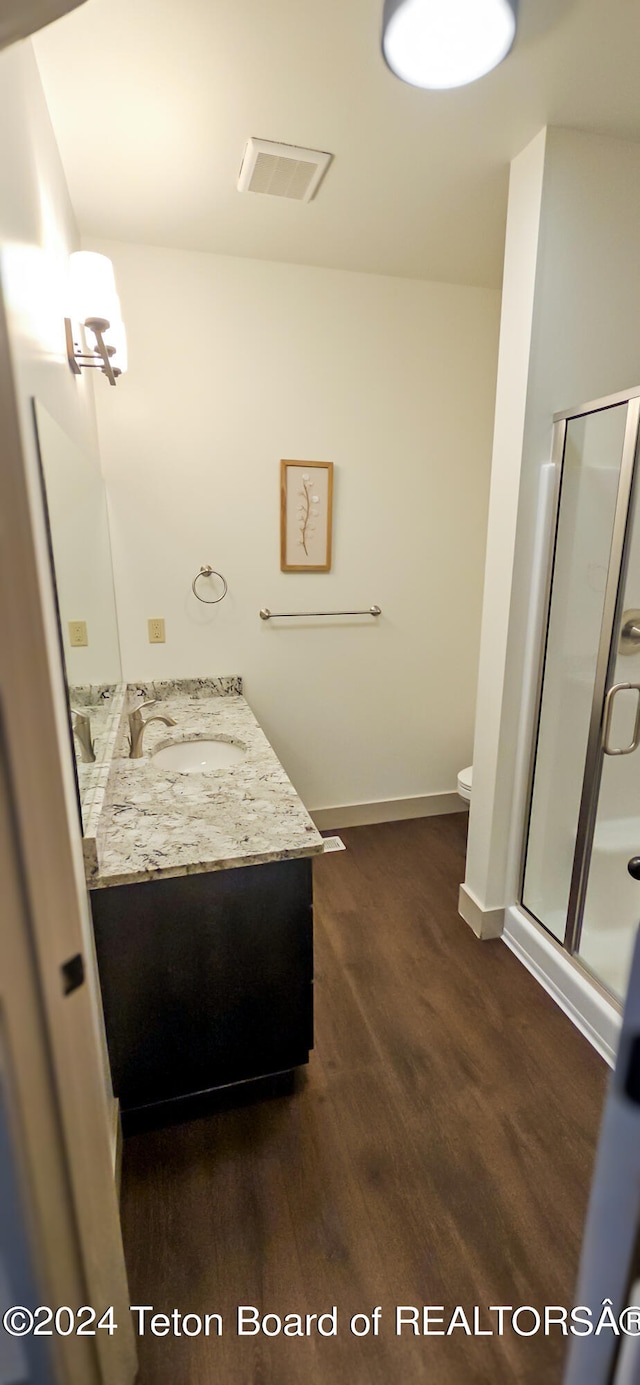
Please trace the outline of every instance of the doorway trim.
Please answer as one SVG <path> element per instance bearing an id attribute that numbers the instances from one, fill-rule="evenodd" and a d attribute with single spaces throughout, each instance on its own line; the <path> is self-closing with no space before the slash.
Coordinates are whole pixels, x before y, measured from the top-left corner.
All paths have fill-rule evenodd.
<path id="1" fill-rule="evenodd" d="M 0 296 L 0 648 L 0 702 L 16 848 L 20 855 L 30 953 L 39 996 L 50 1071 L 50 1096 L 57 1113 L 73 1228 L 88 1304 L 113 1306 L 118 1330 L 113 1336 L 101 1331 L 95 1338 L 99 1385 L 131 1385 L 137 1364 L 112 1159 L 112 1098 L 107 1087 L 106 1046 L 67 730 L 65 688 L 55 621 L 55 609 L 35 451 L 35 438 L 28 435 L 30 410 L 21 411 L 15 383 L 4 304 Z M 87 981 L 66 995 L 61 967 L 80 952 Z M 27 1086 L 23 1102 L 37 1099 Z M 11 988 L 11 972 L 2 983 Z M 76 1379 L 70 1371 L 63 1380 Z"/>

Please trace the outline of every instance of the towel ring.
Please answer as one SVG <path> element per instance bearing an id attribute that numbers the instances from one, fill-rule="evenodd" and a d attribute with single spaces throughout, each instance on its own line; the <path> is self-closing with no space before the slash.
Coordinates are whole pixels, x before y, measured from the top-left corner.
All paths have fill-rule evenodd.
<path id="1" fill-rule="evenodd" d="M 213 569 L 210 565 L 202 566 L 192 582 L 192 590 L 197 599 L 205 604 L 217 604 L 224 598 L 227 593 L 228 588 L 226 580 L 222 574 Z M 196 589 L 196 583 L 202 575 L 207 577 L 214 576 L 218 577 L 223 584 L 223 589 L 222 593 L 219 597 L 212 599 L 201 597 Z"/>

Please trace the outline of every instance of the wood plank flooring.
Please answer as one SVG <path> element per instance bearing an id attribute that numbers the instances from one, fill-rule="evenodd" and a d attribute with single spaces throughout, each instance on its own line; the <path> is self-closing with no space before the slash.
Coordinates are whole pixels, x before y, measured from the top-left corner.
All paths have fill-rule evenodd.
<path id="1" fill-rule="evenodd" d="M 564 1347 L 562 1337 L 468 1336 L 459 1328 L 448 1336 L 395 1336 L 394 1306 L 442 1305 L 446 1325 L 455 1306 L 482 1307 L 480 1327 L 491 1326 L 488 1305 L 572 1304 L 582 1229 L 607 1073 L 606 1066 L 500 941 L 479 943 L 456 913 L 457 887 L 464 874 L 464 814 L 344 831 L 347 850 L 316 862 L 316 1049 L 293 1094 L 126 1140 L 123 1178 L 123 1215 L 132 1304 L 153 1304 L 157 1312 L 222 1313 L 223 1337 L 146 1336 L 140 1340 L 141 1385 L 415 1385 L 560 1385 Z M 279 1314 L 338 1311 L 338 1337 L 236 1336 L 237 1304 Z M 352 1314 L 370 1312 L 382 1305 L 379 1335 L 356 1338 L 349 1329 Z"/>

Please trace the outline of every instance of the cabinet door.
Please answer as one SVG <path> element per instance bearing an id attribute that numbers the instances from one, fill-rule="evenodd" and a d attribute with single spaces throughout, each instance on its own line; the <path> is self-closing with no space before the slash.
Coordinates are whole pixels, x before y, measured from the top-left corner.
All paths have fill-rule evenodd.
<path id="1" fill-rule="evenodd" d="M 313 964 L 311 862 L 309 858 L 98 890 L 92 896 L 95 935 L 114 1088 L 124 1110 L 287 1070 L 306 1062 L 313 1043 Z"/>

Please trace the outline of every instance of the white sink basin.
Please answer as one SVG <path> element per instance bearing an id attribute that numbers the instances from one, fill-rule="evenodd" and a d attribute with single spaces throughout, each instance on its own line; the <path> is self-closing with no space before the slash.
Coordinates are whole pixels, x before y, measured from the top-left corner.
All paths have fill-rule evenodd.
<path id="1" fill-rule="evenodd" d="M 247 748 L 240 743 L 205 738 L 176 742 L 158 749 L 152 756 L 153 763 L 159 768 L 186 773 L 202 773 L 227 767 L 243 759 Z"/>

